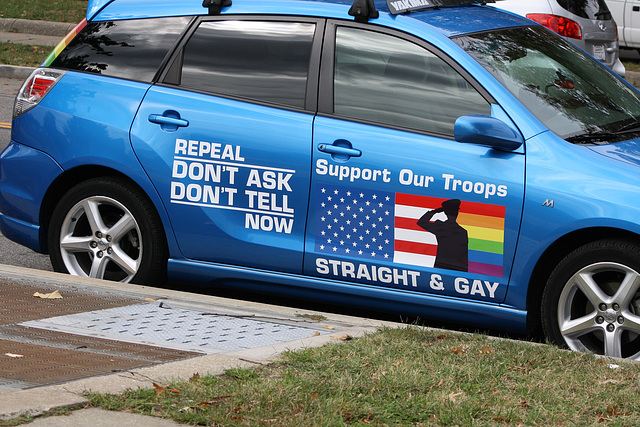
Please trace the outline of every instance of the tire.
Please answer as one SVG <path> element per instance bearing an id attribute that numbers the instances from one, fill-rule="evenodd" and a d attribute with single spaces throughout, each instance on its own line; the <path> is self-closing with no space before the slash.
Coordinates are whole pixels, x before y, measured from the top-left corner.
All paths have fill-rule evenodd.
<path id="1" fill-rule="evenodd" d="M 49 224 L 48 241 L 51 261 L 55 271 L 81 276 L 131 283 L 150 284 L 161 284 L 166 279 L 166 265 L 168 256 L 163 228 L 160 220 L 154 207 L 143 192 L 122 180 L 111 177 L 103 177 L 82 182 L 69 190 L 61 199 L 54 210 Z"/>
<path id="2" fill-rule="evenodd" d="M 640 360 L 640 245 L 627 241 L 610 239 L 592 242 L 575 250 L 560 262 L 550 276 L 543 293 L 541 310 L 543 329 L 547 338 L 558 345 L 579 351 L 609 356 Z"/>

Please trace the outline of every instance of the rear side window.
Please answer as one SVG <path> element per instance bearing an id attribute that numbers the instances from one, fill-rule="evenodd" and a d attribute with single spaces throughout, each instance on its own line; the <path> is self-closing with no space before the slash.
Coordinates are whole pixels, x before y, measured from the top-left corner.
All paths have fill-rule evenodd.
<path id="1" fill-rule="evenodd" d="M 587 1 L 583 0 L 558 0 L 558 4 L 564 9 L 571 13 L 586 19 L 603 20 L 611 20 L 612 18 L 606 3 L 605 0 L 591 0 Z"/>
<path id="2" fill-rule="evenodd" d="M 237 20 L 206 22 L 202 23 L 185 46 L 180 84 L 184 88 L 242 98 L 297 107 L 304 107 L 308 73 L 315 27 L 314 23 Z"/>
<path id="3" fill-rule="evenodd" d="M 163 18 L 114 21 L 91 22 L 82 30 L 53 62 L 50 67 L 100 74 L 115 77 L 148 82 L 152 81 L 166 54 L 190 21 L 189 17 L 169 17 Z"/>

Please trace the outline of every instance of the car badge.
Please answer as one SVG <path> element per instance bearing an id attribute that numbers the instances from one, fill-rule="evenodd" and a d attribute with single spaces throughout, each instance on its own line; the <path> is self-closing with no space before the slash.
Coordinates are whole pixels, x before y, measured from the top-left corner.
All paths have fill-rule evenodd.
<path id="1" fill-rule="evenodd" d="M 601 31 L 603 31 L 603 32 L 607 30 L 607 28 L 603 23 L 599 23 L 598 25 Z"/>

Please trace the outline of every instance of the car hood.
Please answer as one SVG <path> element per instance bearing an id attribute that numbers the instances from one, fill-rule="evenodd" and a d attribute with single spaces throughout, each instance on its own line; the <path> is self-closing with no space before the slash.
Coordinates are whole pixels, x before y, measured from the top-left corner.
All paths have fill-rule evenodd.
<path id="1" fill-rule="evenodd" d="M 636 166 L 640 166 L 640 138 L 636 138 L 629 140 L 610 144 L 588 147 L 593 151 L 610 158 L 632 164 Z"/>

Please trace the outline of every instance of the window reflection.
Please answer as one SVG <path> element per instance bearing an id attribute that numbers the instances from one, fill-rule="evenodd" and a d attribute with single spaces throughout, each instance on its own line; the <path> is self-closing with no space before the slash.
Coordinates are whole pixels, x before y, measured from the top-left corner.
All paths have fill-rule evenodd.
<path id="1" fill-rule="evenodd" d="M 172 45 L 191 19 L 184 17 L 171 17 L 166 18 L 96 22 L 89 23 L 73 40 L 65 51 L 55 59 L 51 66 L 56 68 L 69 69 L 111 76 L 143 81 L 151 81 L 155 75 L 163 59 Z"/>
<path id="2" fill-rule="evenodd" d="M 528 27 L 495 31 L 460 37 L 453 39 L 480 63 L 532 112 L 544 125 L 563 138 L 589 133 L 604 131 L 616 131 L 622 126 L 635 121 L 640 115 L 640 97 L 605 68 L 570 44 L 540 27 Z"/>
<path id="3" fill-rule="evenodd" d="M 490 114 L 489 104 L 454 70 L 438 57 L 419 46 L 398 38 L 370 31 L 341 27 L 337 31 L 334 86 L 334 114 L 443 134 L 452 135 L 455 121 L 460 116 L 470 114 Z"/>
<path id="4" fill-rule="evenodd" d="M 181 81 L 181 87 L 299 107 L 304 107 L 308 70 L 315 25 L 310 23 L 243 21 L 218 21 L 202 23 L 186 45 Z"/>

